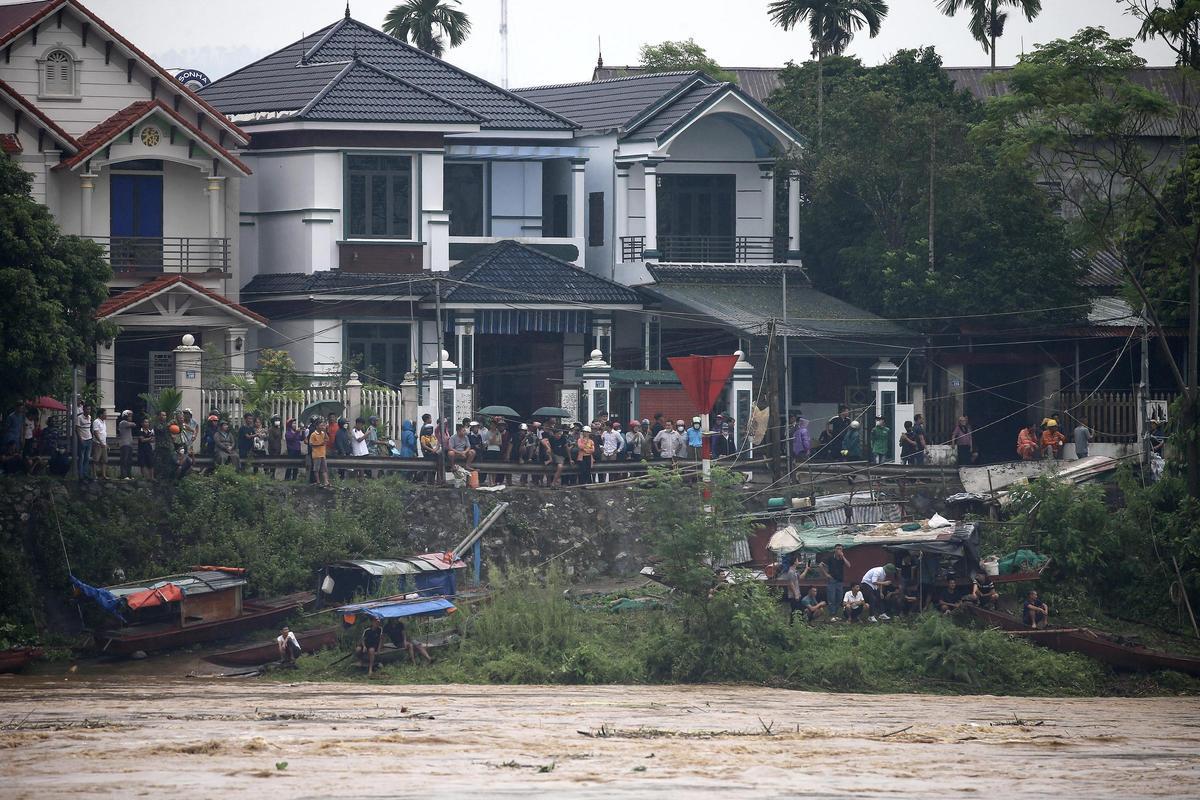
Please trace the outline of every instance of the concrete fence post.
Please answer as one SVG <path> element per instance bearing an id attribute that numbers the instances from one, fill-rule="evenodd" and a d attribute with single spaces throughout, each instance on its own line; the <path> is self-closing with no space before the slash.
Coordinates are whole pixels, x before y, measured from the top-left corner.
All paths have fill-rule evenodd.
<path id="1" fill-rule="evenodd" d="M 363 385 L 357 372 L 351 372 L 346 385 L 346 395 L 347 399 L 346 418 L 351 424 L 361 414 L 362 406 L 362 389 Z"/>

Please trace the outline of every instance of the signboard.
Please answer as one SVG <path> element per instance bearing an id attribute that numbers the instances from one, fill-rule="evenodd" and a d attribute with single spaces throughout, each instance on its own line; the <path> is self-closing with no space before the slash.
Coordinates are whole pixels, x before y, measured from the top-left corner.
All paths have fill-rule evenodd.
<path id="1" fill-rule="evenodd" d="M 1165 400 L 1145 400 L 1147 421 L 1164 424 L 1168 421 L 1169 401 Z"/>
<path id="2" fill-rule="evenodd" d="M 180 70 L 175 75 L 176 80 L 190 89 L 196 91 L 206 86 L 211 82 L 208 76 L 198 70 L 189 68 Z"/>

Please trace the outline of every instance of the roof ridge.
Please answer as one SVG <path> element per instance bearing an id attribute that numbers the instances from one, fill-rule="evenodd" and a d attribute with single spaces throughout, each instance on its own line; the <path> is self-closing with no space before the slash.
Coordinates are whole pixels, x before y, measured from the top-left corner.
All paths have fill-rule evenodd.
<path id="1" fill-rule="evenodd" d="M 694 79 L 682 81 L 656 100 L 641 109 L 624 123 L 624 137 L 629 135 L 672 106 L 699 86 L 711 87 L 715 90 L 732 84 L 726 82 L 713 80 L 703 72 L 696 71 Z M 708 79 L 713 83 L 693 82 L 701 79 Z"/>
<path id="2" fill-rule="evenodd" d="M 315 105 L 326 97 L 333 88 L 347 75 L 351 72 L 358 62 L 354 60 L 346 62 L 344 67 L 325 84 L 294 116 L 301 117 L 312 110 Z M 308 66 L 308 63 L 302 60 L 300 66 Z"/>
<path id="3" fill-rule="evenodd" d="M 625 81 L 644 79 L 655 77 L 670 76 L 696 75 L 705 73 L 698 70 L 682 70 L 674 71 L 650 72 L 604 79 L 532 86 L 516 88 L 513 92 L 520 92 L 558 88 L 566 88 L 590 85 L 597 85 Z"/>
<path id="4" fill-rule="evenodd" d="M 315 32 L 301 38 L 246 64 L 231 72 L 215 80 L 200 90 L 202 92 L 222 82 L 234 77 L 247 70 L 267 60 L 280 54 L 305 40 L 323 33 L 325 27 Z M 341 63 L 332 61 L 330 62 L 317 62 L 320 64 L 326 64 Z M 310 64 L 299 64 L 296 66 L 310 66 Z"/>
<path id="5" fill-rule="evenodd" d="M 451 106 L 482 121 L 490 118 L 439 94 L 421 87 L 402 77 L 386 70 L 379 66 L 361 58 L 349 62 L 348 67 L 337 75 L 330 84 L 320 93 L 320 97 L 324 97 L 333 86 L 340 81 L 355 68 L 361 66 L 414 90 L 419 93 Z M 297 116 L 301 116 L 308 109 L 307 105 Z M 319 99 L 315 98 L 309 105 L 314 106 Z"/>
<path id="6" fill-rule="evenodd" d="M 56 137 L 60 138 L 78 151 L 80 147 L 78 139 L 66 132 L 63 128 L 36 105 L 30 101 L 13 87 L 2 79 L 0 79 L 0 91 L 11 98 L 13 103 L 21 106 L 32 113 L 34 117 L 43 126 L 50 129 Z"/>

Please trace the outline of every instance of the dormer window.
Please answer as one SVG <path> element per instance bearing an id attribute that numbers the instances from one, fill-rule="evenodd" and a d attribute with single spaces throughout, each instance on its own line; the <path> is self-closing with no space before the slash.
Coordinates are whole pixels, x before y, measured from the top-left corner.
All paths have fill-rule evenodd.
<path id="1" fill-rule="evenodd" d="M 78 78 L 77 61 L 71 53 L 64 49 L 59 48 L 50 51 L 40 60 L 41 98 L 75 98 L 79 97 L 77 78 Z"/>

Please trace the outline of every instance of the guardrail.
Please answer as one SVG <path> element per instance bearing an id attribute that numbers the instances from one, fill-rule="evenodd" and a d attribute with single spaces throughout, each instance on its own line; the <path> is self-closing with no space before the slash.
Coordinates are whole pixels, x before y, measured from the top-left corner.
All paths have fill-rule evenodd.
<path id="1" fill-rule="evenodd" d="M 192 237 L 93 236 L 89 237 L 104 249 L 104 257 L 116 272 L 205 272 L 214 270 L 228 273 L 230 267 L 231 251 L 229 238 Z"/>

